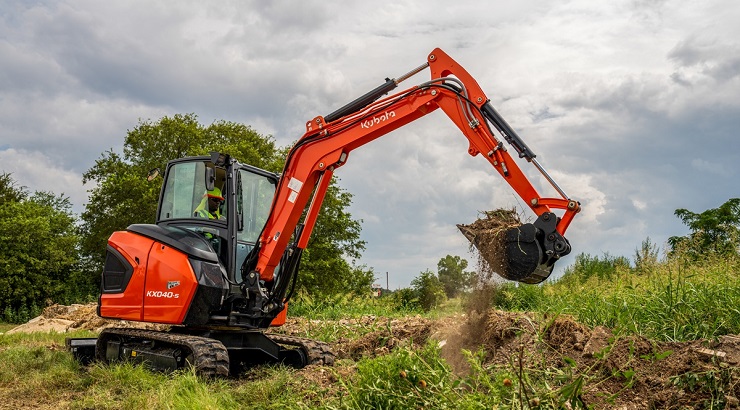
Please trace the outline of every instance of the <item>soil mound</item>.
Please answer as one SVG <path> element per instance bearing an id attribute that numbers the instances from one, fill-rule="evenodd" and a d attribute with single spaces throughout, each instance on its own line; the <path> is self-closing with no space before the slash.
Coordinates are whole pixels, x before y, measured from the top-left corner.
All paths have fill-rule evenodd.
<path id="1" fill-rule="evenodd" d="M 74 304 L 69 306 L 54 304 L 44 309 L 41 315 L 33 319 L 26 323 L 9 330 L 6 334 L 19 333 L 44 332 L 56 332 L 61 333 L 79 330 L 87 330 L 98 332 L 109 327 L 120 327 L 141 328 L 163 330 L 169 327 L 165 325 L 104 319 L 97 316 L 97 304 L 93 303 L 89 304 Z"/>
<path id="2" fill-rule="evenodd" d="M 338 359 L 347 359 L 358 360 L 364 357 L 374 357 L 387 354 L 396 349 L 403 347 L 418 347 L 424 345 L 429 339 L 437 324 L 435 320 L 414 316 L 396 319 L 385 317 L 367 316 L 354 319 L 344 319 L 336 321 L 316 320 L 310 320 L 299 317 L 289 317 L 283 327 L 273 328 L 268 331 L 277 333 L 303 337 L 311 332 L 312 328 L 324 328 L 328 326 L 340 326 L 346 329 L 353 329 L 350 333 L 357 333 L 362 335 L 358 337 L 342 336 L 332 343 L 332 348 Z"/>
<path id="3" fill-rule="evenodd" d="M 469 360 L 462 350 L 478 353 L 475 358 L 482 361 L 483 368 L 508 370 L 514 380 L 509 380 L 513 388 L 525 390 L 531 395 L 570 392 L 569 402 L 588 408 L 646 409 L 651 408 L 704 408 L 707 403 L 716 403 L 719 398 L 726 408 L 738 408 L 740 394 L 740 336 L 728 335 L 709 340 L 698 340 L 686 342 L 663 342 L 650 340 L 640 336 L 620 336 L 605 327 L 590 328 L 565 315 L 554 316 L 487 309 L 436 319 L 423 318 L 418 316 L 399 319 L 369 316 L 358 319 L 336 321 L 332 325 L 365 330 L 359 338 L 343 337 L 332 344 L 338 358 L 353 360 L 387 354 L 398 348 L 419 347 L 431 340 L 438 341 L 443 356 L 457 374 L 464 378 L 470 371 Z M 97 331 L 109 326 L 127 326 L 166 329 L 162 325 L 110 320 L 98 318 L 95 304 L 66 306 L 54 305 L 47 308 L 41 316 L 8 332 L 54 331 L 63 332 L 81 329 Z M 311 366 L 300 372 L 300 378 L 318 379 L 327 386 L 336 386 L 336 372 L 322 367 Z M 302 318 L 290 318 L 280 333 L 305 336 L 312 327 L 327 325 Z M 543 378 L 553 391 L 534 391 L 532 378 Z M 351 374 L 353 367 L 339 365 L 337 372 Z"/>
<path id="4" fill-rule="evenodd" d="M 577 386 L 580 382 L 580 390 L 574 392 L 574 399 L 594 408 L 695 408 L 722 394 L 729 408 L 736 408 L 740 394 L 740 337 L 730 335 L 711 340 L 699 340 L 687 342 L 657 342 L 638 336 L 615 336 L 610 329 L 602 327 L 591 329 L 567 316 L 537 318 L 535 314 L 490 310 L 484 314 L 472 313 L 467 320 L 435 333 L 434 337 L 447 338 L 442 348 L 442 355 L 459 375 L 467 374 L 469 369 L 460 349 L 484 353 L 484 366 L 508 369 L 513 374 L 541 374 L 546 378 Z M 455 340 L 449 341 L 455 335 L 461 335 Z M 525 380 L 518 383 L 528 384 Z"/>
<path id="5" fill-rule="evenodd" d="M 368 333 L 357 339 L 346 339 L 340 340 L 335 344 L 334 348 L 338 358 L 350 358 L 354 360 L 358 360 L 363 357 L 373 357 L 387 354 L 398 347 L 419 347 L 424 345 L 428 340 L 432 332 L 433 323 L 430 319 L 416 318 L 409 318 L 389 320 L 386 326 L 381 329 Z"/>

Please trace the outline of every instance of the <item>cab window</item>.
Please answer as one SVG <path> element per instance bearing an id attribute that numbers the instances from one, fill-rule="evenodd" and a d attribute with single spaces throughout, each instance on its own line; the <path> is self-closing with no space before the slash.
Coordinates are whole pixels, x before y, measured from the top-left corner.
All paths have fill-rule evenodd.
<path id="1" fill-rule="evenodd" d="M 164 185 L 162 201 L 158 220 L 163 220 L 183 218 L 204 218 L 224 220 L 227 213 L 225 201 L 220 201 L 214 209 L 213 204 L 209 204 L 209 194 L 206 190 L 205 180 L 206 168 L 213 168 L 212 162 L 204 161 L 185 162 L 172 165 L 167 173 Z M 216 168 L 216 186 L 222 198 L 225 180 L 223 176 L 224 170 Z"/>

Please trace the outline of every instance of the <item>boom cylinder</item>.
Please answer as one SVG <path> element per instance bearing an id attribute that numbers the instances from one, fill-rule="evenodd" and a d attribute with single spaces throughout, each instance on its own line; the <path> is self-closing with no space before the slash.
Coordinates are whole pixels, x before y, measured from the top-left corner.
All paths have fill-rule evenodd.
<path id="1" fill-rule="evenodd" d="M 365 107 L 379 98 L 397 87 L 397 82 L 392 79 L 386 79 L 386 82 L 374 89 L 324 117 L 324 121 L 328 123 L 355 112 Z"/>
<path id="2" fill-rule="evenodd" d="M 353 113 L 367 106 L 392 90 L 396 88 L 398 84 L 404 81 L 410 77 L 418 73 L 429 66 L 428 61 L 396 79 L 392 79 L 386 78 L 386 82 L 362 96 L 324 117 L 325 122 L 332 122 L 342 117 Z"/>
<path id="3" fill-rule="evenodd" d="M 520 158 L 524 157 L 529 161 L 536 157 L 536 156 L 518 135 L 494 108 L 488 100 L 481 108 L 484 115 L 503 135 L 506 140 L 515 148 L 518 153 Z"/>

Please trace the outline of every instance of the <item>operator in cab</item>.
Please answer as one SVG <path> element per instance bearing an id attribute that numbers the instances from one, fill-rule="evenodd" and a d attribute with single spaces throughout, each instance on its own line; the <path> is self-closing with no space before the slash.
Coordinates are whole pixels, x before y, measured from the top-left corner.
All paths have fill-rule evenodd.
<path id="1" fill-rule="evenodd" d="M 221 205 L 224 200 L 221 191 L 218 187 L 214 187 L 214 189 L 205 193 L 200 203 L 196 208 L 193 216 L 198 217 L 211 219 L 224 220 L 225 217 L 221 215 Z"/>

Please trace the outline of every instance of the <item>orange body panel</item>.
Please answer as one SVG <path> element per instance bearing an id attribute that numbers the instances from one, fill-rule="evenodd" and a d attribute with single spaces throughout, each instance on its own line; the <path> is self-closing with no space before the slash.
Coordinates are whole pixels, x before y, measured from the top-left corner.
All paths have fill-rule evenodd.
<path id="1" fill-rule="evenodd" d="M 186 255 L 179 251 L 156 241 L 150 252 L 147 267 L 148 274 L 146 280 L 144 298 L 143 321 L 148 322 L 175 324 L 182 324 L 197 288 L 197 280 Z"/>
<path id="2" fill-rule="evenodd" d="M 275 327 L 281 326 L 285 324 L 287 318 L 288 304 L 286 303 L 282 311 L 271 321 L 270 326 Z"/>
<path id="3" fill-rule="evenodd" d="M 187 257 L 185 254 L 153 240 L 134 233 L 121 231 L 113 233 L 108 242 L 110 246 L 119 251 L 133 268 L 133 274 L 123 293 L 103 293 L 100 297 L 100 316 L 106 318 L 173 324 L 182 324 L 197 288 L 197 281 Z"/>
<path id="4" fill-rule="evenodd" d="M 124 293 L 103 293 L 100 297 L 100 316 L 106 318 L 113 318 L 136 321 L 141 321 L 143 316 L 143 299 L 148 255 L 154 241 L 148 238 L 128 232 L 119 231 L 112 234 L 108 241 L 109 245 L 119 252 L 133 268 L 133 274 Z"/>

